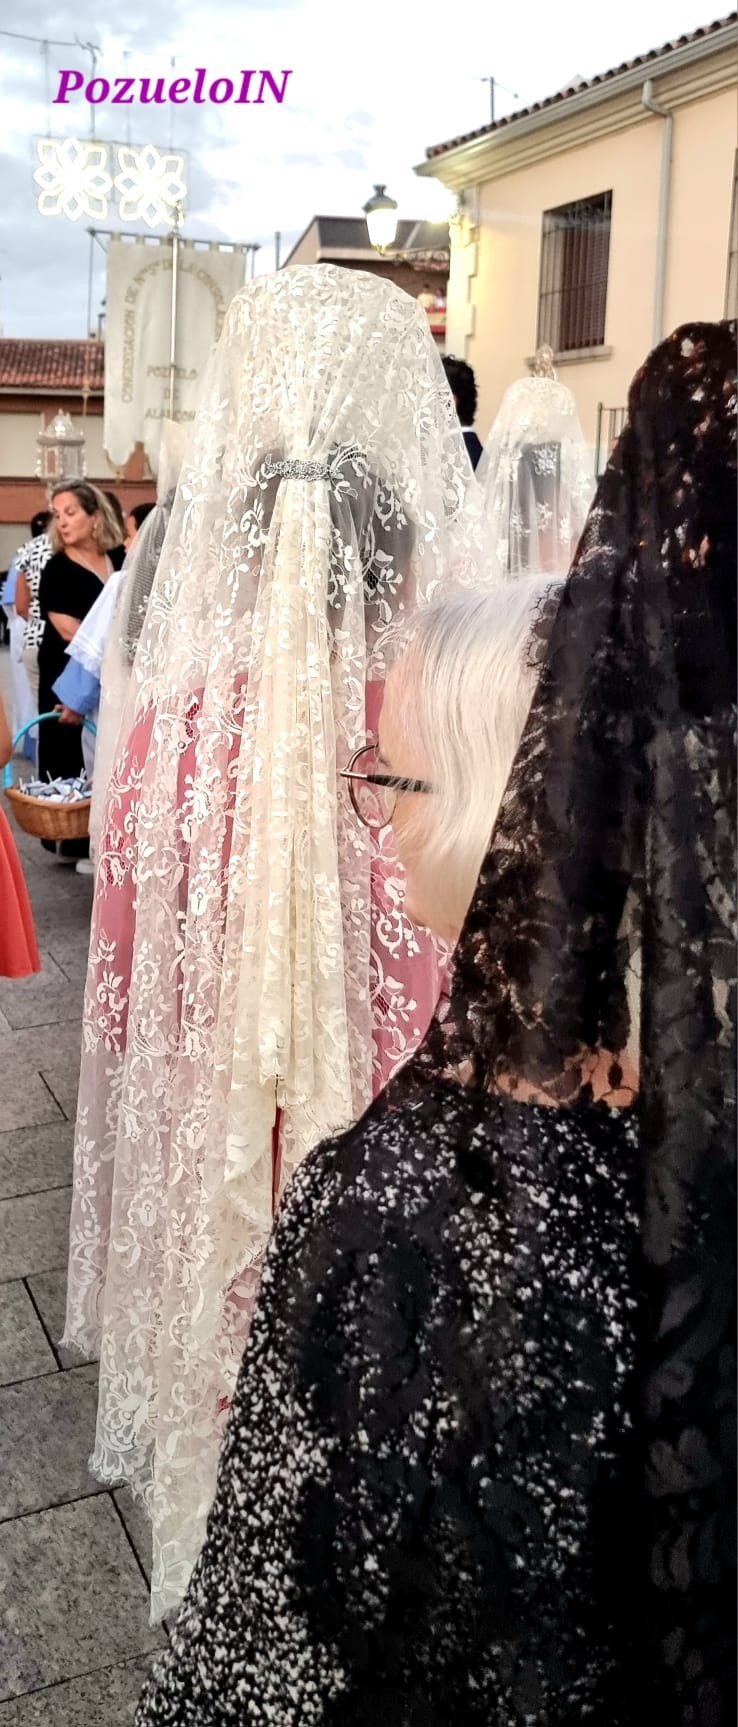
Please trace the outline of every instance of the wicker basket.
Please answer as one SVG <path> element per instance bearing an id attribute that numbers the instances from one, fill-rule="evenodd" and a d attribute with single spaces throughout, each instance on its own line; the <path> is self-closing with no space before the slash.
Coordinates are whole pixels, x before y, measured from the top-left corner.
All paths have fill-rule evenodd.
<path id="1" fill-rule="evenodd" d="M 5 789 L 5 795 L 9 802 L 17 824 L 24 832 L 37 838 L 58 841 L 88 838 L 91 798 L 66 804 L 45 798 L 35 798 L 13 787 Z"/>
<path id="2" fill-rule="evenodd" d="M 41 840 L 60 841 L 84 839 L 88 837 L 91 798 L 68 803 L 46 798 L 34 797 L 12 786 L 12 765 L 8 764 L 4 773 L 4 790 L 17 824 L 26 833 Z M 38 724 L 47 720 L 59 720 L 58 712 L 38 716 L 19 731 L 13 741 L 15 747 L 25 734 Z M 84 724 L 94 735 L 97 730 L 91 721 L 85 720 Z"/>

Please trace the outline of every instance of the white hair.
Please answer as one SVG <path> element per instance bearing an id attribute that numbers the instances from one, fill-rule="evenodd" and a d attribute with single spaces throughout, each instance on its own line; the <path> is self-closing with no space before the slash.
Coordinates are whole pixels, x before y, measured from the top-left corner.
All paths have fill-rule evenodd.
<path id="1" fill-rule="evenodd" d="M 530 706 L 537 676 L 532 650 L 535 622 L 548 602 L 557 600 L 564 583 L 549 576 L 521 578 L 516 583 L 461 590 L 415 613 L 405 641 L 410 661 L 400 719 L 407 737 L 414 731 L 427 756 L 435 796 L 422 802 L 423 839 L 424 867 L 433 871 L 434 889 L 443 898 L 442 922 L 461 929 L 489 842 Z"/>

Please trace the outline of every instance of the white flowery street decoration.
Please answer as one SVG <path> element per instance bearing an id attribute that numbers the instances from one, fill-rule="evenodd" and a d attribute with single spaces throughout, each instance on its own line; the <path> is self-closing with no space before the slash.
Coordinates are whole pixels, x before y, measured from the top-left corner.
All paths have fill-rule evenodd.
<path id="1" fill-rule="evenodd" d="M 163 154 L 152 145 L 141 147 L 117 146 L 117 161 L 119 170 L 115 176 L 115 186 L 120 196 L 119 214 L 122 221 L 144 221 L 150 228 L 170 221 L 187 194 L 184 176 L 184 158 L 180 153 L 170 152 Z"/>
<path id="2" fill-rule="evenodd" d="M 124 222 L 143 222 L 150 228 L 170 225 L 183 210 L 186 197 L 186 156 L 180 151 L 160 151 L 153 145 L 134 146 L 96 140 L 41 138 L 36 140 L 37 167 L 33 178 L 39 190 L 37 206 L 43 216 L 63 216 L 75 222 L 83 217 L 103 219 L 114 213 Z"/>
<path id="3" fill-rule="evenodd" d="M 82 216 L 104 218 L 108 212 L 108 202 L 113 183 L 108 168 L 108 145 L 95 142 L 66 138 L 62 139 L 41 139 L 37 141 L 37 155 L 40 165 L 34 173 L 34 179 L 39 188 L 38 209 L 45 216 L 63 215 L 75 222 Z"/>

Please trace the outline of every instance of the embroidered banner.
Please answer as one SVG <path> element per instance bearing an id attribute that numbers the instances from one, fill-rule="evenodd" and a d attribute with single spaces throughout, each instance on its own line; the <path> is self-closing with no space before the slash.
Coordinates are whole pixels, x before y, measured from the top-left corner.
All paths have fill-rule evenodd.
<path id="1" fill-rule="evenodd" d="M 169 413 L 170 356 L 172 282 L 172 239 L 155 242 L 111 237 L 108 248 L 106 314 L 104 446 L 111 464 L 122 468 L 138 442 L 142 443 L 153 472 L 157 471 L 162 422 L 168 416 L 182 422 L 194 419 L 202 373 L 222 326 L 226 310 L 244 280 L 245 250 L 179 240 L 174 414 Z"/>

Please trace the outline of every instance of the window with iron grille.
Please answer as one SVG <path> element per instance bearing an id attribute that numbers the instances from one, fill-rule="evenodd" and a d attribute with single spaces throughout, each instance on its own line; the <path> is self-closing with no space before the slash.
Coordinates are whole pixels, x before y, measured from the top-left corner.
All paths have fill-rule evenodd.
<path id="1" fill-rule="evenodd" d="M 547 343 L 558 353 L 604 345 L 611 220 L 612 192 L 544 211 L 542 237 L 538 329 L 538 345 Z"/>
<path id="2" fill-rule="evenodd" d="M 726 288 L 725 315 L 730 318 L 738 318 L 738 151 L 735 160 L 733 186 L 727 279 Z"/>

